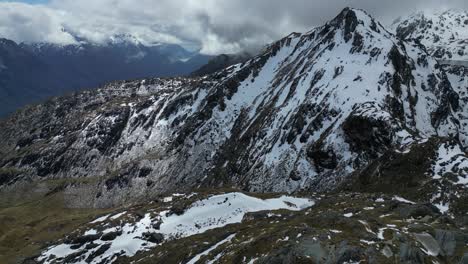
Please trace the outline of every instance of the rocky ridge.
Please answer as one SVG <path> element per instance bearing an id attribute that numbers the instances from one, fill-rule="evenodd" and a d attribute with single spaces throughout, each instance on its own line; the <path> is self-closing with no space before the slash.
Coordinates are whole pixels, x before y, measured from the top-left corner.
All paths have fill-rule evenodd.
<path id="1" fill-rule="evenodd" d="M 450 83 L 446 74 L 418 43 L 400 40 L 362 10 L 345 9 L 335 18 L 323 26 L 304 34 L 295 33 L 269 46 L 255 58 L 208 76 L 193 78 L 149 79 L 111 83 L 101 88 L 51 100 L 45 104 L 29 107 L 1 123 L 1 147 L 4 189 L 12 189 L 26 181 L 42 179 L 73 179 L 94 178 L 96 185 L 69 184 L 65 188 L 70 197 L 70 206 L 107 207 L 177 189 L 187 190 L 205 186 L 229 186 L 257 192 L 312 190 L 318 191 L 333 190 L 347 181 L 352 173 L 362 169 L 387 152 L 404 152 L 413 145 L 433 137 L 447 137 L 464 144 L 466 127 L 456 114 L 460 107 L 459 96 Z"/>
<path id="2" fill-rule="evenodd" d="M 347 8 L 325 25 L 303 34 L 294 33 L 270 45 L 252 59 L 205 76 L 186 78 L 157 78 L 109 83 L 100 88 L 50 100 L 45 104 L 26 107 L 0 124 L 0 172 L 0 202 L 14 204 L 11 208 L 0 210 L 0 217 L 9 230 L 18 220 L 27 224 L 20 229 L 38 230 L 39 235 L 30 234 L 25 238 L 0 229 L 13 242 L 35 249 L 34 254 L 13 248 L 11 252 L 21 252 L 22 263 L 113 263 L 145 262 L 230 263 L 346 263 L 358 262 L 379 263 L 465 263 L 467 239 L 468 169 L 465 70 L 464 66 L 440 65 L 420 42 L 397 37 L 362 10 Z M 56 200 L 69 209 L 29 220 L 7 214 L 12 211 L 24 216 L 23 207 Z M 207 204 L 226 208 L 214 212 L 230 212 L 242 218 L 232 222 L 206 208 Z M 198 209 L 202 212 L 202 221 L 190 221 L 188 229 L 182 228 Z M 287 192 L 295 194 L 296 198 L 286 200 L 268 192 Z M 171 223 L 181 223 L 179 232 L 166 231 Z M 298 204 L 303 199 L 314 202 L 307 208 Z M 91 207 L 104 214 L 80 212 Z M 236 192 L 224 191 L 224 187 L 235 188 Z M 256 206 L 244 209 L 252 200 Z M 78 210 L 69 219 L 69 210 Z M 50 240 L 42 238 L 45 229 Z M 240 204 L 233 196 L 245 199 Z M 239 190 L 254 192 L 240 194 Z M 9 248 L 3 242 L 0 248 Z"/>

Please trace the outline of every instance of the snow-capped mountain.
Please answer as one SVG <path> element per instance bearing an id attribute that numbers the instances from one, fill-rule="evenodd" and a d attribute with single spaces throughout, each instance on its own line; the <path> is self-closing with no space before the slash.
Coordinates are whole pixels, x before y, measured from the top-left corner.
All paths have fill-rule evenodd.
<path id="1" fill-rule="evenodd" d="M 418 40 L 398 38 L 362 10 L 347 8 L 326 24 L 304 34 L 294 33 L 266 47 L 258 56 L 204 76 L 143 79 L 108 83 L 100 88 L 51 99 L 45 103 L 25 108 L 0 123 L 0 202 L 11 205 L 0 212 L 5 236 L 14 247 L 4 246 L 6 259 L 22 263 L 306 263 L 311 261 L 333 263 L 457 263 L 466 261 L 466 213 L 468 209 L 468 156 L 466 80 L 468 70 L 462 65 L 440 64 Z M 254 192 L 291 192 L 295 195 L 244 193 L 239 190 Z"/>
<path id="2" fill-rule="evenodd" d="M 270 45 L 259 55 L 246 62 L 204 77 L 160 79 L 149 79 L 111 83 L 100 89 L 51 100 L 45 104 L 29 107 L 0 124 L 0 136 L 6 140 L 0 143 L 1 156 L 0 165 L 10 169 L 3 181 L 11 187 L 27 179 L 34 180 L 41 178 L 88 179 L 95 184 L 71 184 L 66 190 L 71 205 L 104 207 L 149 197 L 173 190 L 189 190 L 195 187 L 229 186 L 260 192 L 268 191 L 331 190 L 338 188 L 360 173 L 389 155 L 421 155 L 412 149 L 430 138 L 451 138 L 466 145 L 464 121 L 458 120 L 459 96 L 452 88 L 446 74 L 418 43 L 400 40 L 362 10 L 346 9 L 325 25 L 304 34 L 294 33 Z M 438 143 L 434 143 L 424 155 L 430 160 L 437 160 Z M 421 177 L 432 177 L 433 167 L 420 163 Z M 467 177 L 461 173 L 461 183 Z"/>
<path id="3" fill-rule="evenodd" d="M 195 52 L 189 52 L 182 47 L 176 44 L 158 43 L 145 44 L 145 43 L 134 36 L 129 34 L 121 34 L 117 35 L 113 35 L 101 43 L 97 43 L 83 38 L 75 37 L 78 40 L 76 44 L 63 45 L 50 43 L 22 43 L 21 45 L 35 54 L 42 56 L 50 56 L 48 53 L 58 53 L 51 56 L 61 56 L 69 55 L 82 56 L 87 53 L 93 52 L 89 50 L 96 49 L 101 50 L 101 52 L 108 52 L 113 49 L 119 50 L 125 58 L 125 62 L 128 63 L 135 60 L 143 60 L 147 56 L 165 56 L 164 59 L 174 63 L 177 62 L 186 62 L 199 54 Z"/>
<path id="4" fill-rule="evenodd" d="M 468 61 L 468 51 L 466 47 L 468 43 L 468 11 L 452 9 L 447 11 L 433 13 L 425 12 L 416 13 L 406 18 L 400 18 L 394 22 L 393 27 L 399 37 L 403 39 L 416 39 L 426 46 L 429 52 L 436 58 L 444 60 Z"/>

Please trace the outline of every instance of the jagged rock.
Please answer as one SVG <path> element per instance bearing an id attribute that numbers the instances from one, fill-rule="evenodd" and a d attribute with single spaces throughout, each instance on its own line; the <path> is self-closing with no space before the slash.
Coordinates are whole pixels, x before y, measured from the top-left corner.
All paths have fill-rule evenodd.
<path id="1" fill-rule="evenodd" d="M 422 224 L 416 223 L 412 223 L 414 224 L 410 224 L 408 227 L 411 232 L 416 232 L 414 233 L 419 232 L 423 232 L 427 230 L 427 226 Z"/>
<path id="2" fill-rule="evenodd" d="M 85 249 L 89 250 L 95 248 L 99 246 L 100 245 L 93 242 L 90 243 L 86 244 Z"/>
<path id="3" fill-rule="evenodd" d="M 328 250 L 321 245 L 321 243 L 313 239 L 303 239 L 294 249 L 294 250 L 298 255 L 303 256 L 309 256 L 312 260 L 316 262 L 320 262 L 328 258 L 329 258 L 329 254 Z"/>
<path id="4" fill-rule="evenodd" d="M 418 234 L 414 234 L 417 240 L 418 241 L 423 245 L 427 252 L 429 252 L 430 255 L 437 256 L 441 253 L 441 249 L 438 243 L 430 234 L 425 233 L 422 233 Z"/>
<path id="5" fill-rule="evenodd" d="M 94 234 L 92 235 L 87 235 L 81 236 L 74 238 L 71 239 L 70 244 L 75 244 L 82 245 L 87 243 L 92 242 L 100 238 L 101 236 L 101 234 Z"/>
<path id="6" fill-rule="evenodd" d="M 88 263 L 92 261 L 106 252 L 111 246 L 111 244 L 104 244 L 102 245 L 88 256 L 86 260 Z"/>
<path id="7" fill-rule="evenodd" d="M 386 258 L 390 258 L 394 256 L 392 255 L 394 255 L 392 250 L 388 245 L 384 245 L 386 246 L 382 249 L 382 253 Z"/>
<path id="8" fill-rule="evenodd" d="M 153 228 L 157 230 L 159 230 L 162 223 L 161 221 L 156 221 L 158 222 L 152 223 L 151 227 L 152 225 L 152 229 Z"/>
<path id="9" fill-rule="evenodd" d="M 121 235 L 122 233 L 122 231 L 114 231 L 106 233 L 100 238 L 100 239 L 104 241 L 111 241 L 115 239 L 116 237 Z"/>
<path id="10" fill-rule="evenodd" d="M 253 212 L 245 214 L 243 218 L 243 221 L 250 221 L 258 219 L 264 219 L 268 217 L 269 212 L 267 211 L 260 211 L 258 212 Z"/>
<path id="11" fill-rule="evenodd" d="M 434 217 L 439 215 L 440 213 L 438 209 L 434 206 L 430 204 L 425 205 L 421 204 L 401 204 L 401 202 L 398 206 L 397 211 L 403 218 L 422 218 L 426 216 L 432 216 Z"/>
<path id="12" fill-rule="evenodd" d="M 75 253 L 73 253 L 69 255 L 64 258 L 63 259 L 63 263 L 73 263 L 77 262 L 77 259 L 81 258 L 83 255 L 87 253 L 87 250 L 83 250 Z"/>
<path id="13" fill-rule="evenodd" d="M 296 211 L 283 210 L 279 211 L 262 211 L 246 214 L 240 223 L 228 224 L 225 220 L 230 218 L 232 214 L 225 214 L 224 218 L 218 218 L 220 210 L 207 209 L 214 205 L 205 199 L 219 194 L 219 190 L 205 191 L 199 194 L 201 200 L 194 200 L 192 204 L 195 208 L 207 208 L 204 216 L 198 215 L 196 223 L 176 225 L 181 230 L 192 230 L 196 235 L 184 234 L 172 229 L 171 224 L 162 226 L 160 232 L 152 232 L 147 217 L 149 212 L 153 217 L 152 221 L 156 222 L 160 221 L 158 214 L 166 211 L 171 204 L 180 202 L 181 198 L 159 203 L 138 204 L 124 208 L 130 215 L 134 215 L 136 210 L 142 212 L 146 217 L 139 219 L 131 217 L 121 219 L 126 223 L 118 223 L 112 219 L 105 220 L 101 225 L 107 228 L 117 228 L 123 224 L 127 227 L 125 242 L 120 239 L 105 243 L 121 247 L 127 245 L 128 249 L 113 255 L 117 262 L 138 262 L 146 260 L 151 256 L 151 261 L 159 263 L 170 262 L 186 262 L 216 245 L 215 251 L 200 258 L 201 262 L 214 261 L 232 263 L 248 262 L 254 259 L 259 263 L 347 263 L 362 262 L 375 264 L 382 263 L 431 263 L 436 261 L 442 263 L 458 263 L 462 257 L 468 240 L 466 232 L 452 223 L 442 223 L 437 218 L 427 223 L 418 218 L 406 219 L 395 212 L 402 203 L 411 205 L 409 201 L 403 202 L 381 193 L 376 194 L 354 193 L 335 193 L 319 194 L 303 193 L 308 197 L 314 199 L 316 203 L 307 209 Z M 114 252 L 109 252 L 92 243 L 86 244 L 87 253 L 71 256 L 69 261 L 76 261 L 95 252 L 105 251 L 108 257 Z M 216 200 L 215 204 L 235 211 L 239 210 L 233 200 L 221 197 Z M 47 258 L 50 263 L 56 251 L 50 244 L 39 258 Z M 81 247 L 59 255 L 62 259 L 68 255 L 80 252 Z M 220 228 L 208 228 L 221 223 L 227 224 Z M 70 247 L 69 243 L 59 244 L 66 248 Z M 95 223 L 90 223 L 89 228 L 95 228 Z M 100 260 L 99 256 L 88 259 Z M 80 232 L 84 232 L 84 227 L 80 226 Z M 352 217 L 346 214 L 353 211 Z M 135 248 L 140 249 L 133 255 Z M 201 233 L 201 224 L 205 230 Z M 124 210 L 119 208 L 117 212 Z"/>
<path id="14" fill-rule="evenodd" d="M 307 154 L 314 162 L 315 165 L 326 169 L 332 169 L 336 168 L 337 164 L 337 158 L 335 153 L 331 150 L 326 151 L 321 149 L 320 146 L 314 145 L 312 148 L 308 149 Z"/>
<path id="15" fill-rule="evenodd" d="M 359 115 L 351 115 L 343 124 L 343 128 L 347 141 L 353 150 L 360 153 L 368 153 L 371 158 L 377 158 L 386 148 L 390 146 L 393 141 L 392 129 L 387 123 L 381 120 L 375 120 L 372 118 L 363 117 Z"/>
<path id="16" fill-rule="evenodd" d="M 148 232 L 143 234 L 143 238 L 148 241 L 154 243 L 158 244 L 164 241 L 164 235 L 159 233 Z"/>
<path id="17" fill-rule="evenodd" d="M 402 243 L 400 246 L 400 250 L 399 254 L 400 260 L 401 263 L 410 264 L 423 264 L 425 263 L 424 256 L 423 252 L 417 247 L 414 245 L 407 243 Z"/>
<path id="18" fill-rule="evenodd" d="M 441 248 L 444 255 L 449 256 L 454 256 L 456 252 L 462 249 L 466 248 L 466 244 L 468 241 L 468 234 L 459 231 L 455 231 L 436 229 L 435 232 L 435 237 Z"/>
<path id="19" fill-rule="evenodd" d="M 435 238 L 439 244 L 442 250 L 442 253 L 446 255 L 451 256 L 454 254 L 457 244 L 457 242 L 455 238 L 455 233 L 447 230 L 443 230 L 437 229 L 435 234 Z"/>
<path id="20" fill-rule="evenodd" d="M 460 259 L 460 264 L 468 264 L 468 253 L 465 253 L 461 260 Z"/>
<path id="21" fill-rule="evenodd" d="M 174 214 L 177 215 L 181 215 L 185 212 L 186 208 L 187 205 L 182 203 L 177 203 L 172 206 L 167 214 L 169 216 Z"/>
<path id="22" fill-rule="evenodd" d="M 345 241 L 340 244 L 340 245 L 336 253 L 337 263 L 345 263 L 360 262 L 364 260 L 365 258 L 364 252 L 363 252 L 362 248 L 347 245 Z"/>

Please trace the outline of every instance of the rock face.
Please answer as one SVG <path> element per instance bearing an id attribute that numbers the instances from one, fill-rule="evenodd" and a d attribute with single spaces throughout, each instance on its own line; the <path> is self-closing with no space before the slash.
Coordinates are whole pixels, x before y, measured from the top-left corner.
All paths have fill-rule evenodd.
<path id="1" fill-rule="evenodd" d="M 0 166 L 5 170 L 16 171 L 1 188 L 11 190 L 27 181 L 58 179 L 74 179 L 65 188 L 71 206 L 86 206 L 107 207 L 173 190 L 189 190 L 195 187 L 236 187 L 255 192 L 312 190 L 316 191 L 333 190 L 348 180 L 354 172 L 361 170 L 390 151 L 403 151 L 431 137 L 447 137 L 459 141 L 463 125 L 456 113 L 460 106 L 459 97 L 452 87 L 446 74 L 418 43 L 400 40 L 362 10 L 345 9 L 333 20 L 305 34 L 294 33 L 270 45 L 259 55 L 245 62 L 204 77 L 161 79 L 149 79 L 111 83 L 97 90 L 78 93 L 67 97 L 53 99 L 44 104 L 28 107 L 0 124 Z"/>

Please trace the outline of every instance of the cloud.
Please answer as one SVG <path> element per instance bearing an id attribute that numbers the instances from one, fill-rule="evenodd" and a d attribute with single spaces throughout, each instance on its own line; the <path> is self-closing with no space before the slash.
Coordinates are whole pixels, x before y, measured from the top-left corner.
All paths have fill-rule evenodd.
<path id="1" fill-rule="evenodd" d="M 47 41 L 50 42 L 64 44 L 70 44 L 75 43 L 75 39 L 69 34 L 62 30 L 62 22 L 64 19 L 65 14 L 63 11 L 53 10 L 44 6 L 38 6 L 20 3 L 0 3 L 0 36 L 5 38 L 12 39 L 16 41 L 33 42 Z"/>
<path id="2" fill-rule="evenodd" d="M 73 43 L 72 34 L 96 42 L 104 42 L 111 36 L 117 34 L 133 34 L 145 43 L 166 42 L 201 48 L 202 53 L 211 54 L 252 49 L 280 38 L 294 31 L 299 32 L 307 31 L 324 23 L 335 16 L 343 7 L 350 6 L 364 9 L 387 25 L 398 16 L 425 9 L 438 10 L 449 8 L 468 8 L 468 3 L 464 0 L 443 1 L 439 0 L 379 0 L 240 0 L 98 0 L 52 0 L 46 5 L 34 5 L 14 3 L 0 3 L 0 35 L 18 41 L 34 42 L 41 41 L 60 43 Z"/>

